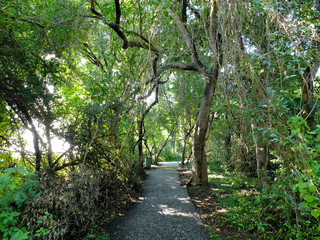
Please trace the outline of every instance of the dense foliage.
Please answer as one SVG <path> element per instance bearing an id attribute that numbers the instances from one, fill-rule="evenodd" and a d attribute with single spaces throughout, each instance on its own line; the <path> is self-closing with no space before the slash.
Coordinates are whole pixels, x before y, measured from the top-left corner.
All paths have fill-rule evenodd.
<path id="1" fill-rule="evenodd" d="M 289 239 L 315 239 L 320 237 L 319 225 L 320 213 L 320 164 L 319 89 L 320 41 L 320 4 L 312 0 L 303 1 L 251 0 L 240 1 L 204 0 L 151 1 L 59 0 L 48 1 L 32 0 L 0 0 L 0 179 L 0 237 L 7 239 L 73 239 L 88 236 L 106 224 L 133 200 L 140 188 L 138 183 L 144 174 L 143 157 L 152 157 L 154 162 L 180 160 L 184 163 L 193 162 L 193 177 L 189 182 L 196 185 L 212 184 L 211 173 L 218 172 L 250 183 L 250 193 L 243 195 L 231 192 L 231 198 L 221 196 L 221 204 L 231 205 L 235 208 L 226 215 L 230 222 L 241 228 L 248 225 L 250 230 L 262 238 Z"/>

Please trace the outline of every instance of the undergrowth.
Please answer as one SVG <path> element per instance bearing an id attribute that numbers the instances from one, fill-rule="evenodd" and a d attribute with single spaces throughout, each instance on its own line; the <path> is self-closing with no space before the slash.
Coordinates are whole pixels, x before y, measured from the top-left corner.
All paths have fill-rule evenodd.
<path id="1" fill-rule="evenodd" d="M 220 209 L 219 213 L 225 224 L 231 224 L 241 231 L 247 231 L 261 239 L 320 239 L 320 233 L 316 219 L 312 217 L 309 210 L 302 207 L 302 201 L 297 194 L 288 194 L 288 188 L 290 188 L 290 183 L 283 181 L 279 179 L 268 187 L 268 189 L 261 189 L 258 185 L 257 180 L 253 178 L 247 178 L 230 176 L 214 175 L 210 175 L 210 183 L 212 187 L 212 194 L 218 202 Z"/>
<path id="2" fill-rule="evenodd" d="M 27 227 L 18 222 L 19 217 L 23 208 L 25 202 L 32 199 L 36 196 L 37 192 L 37 181 L 35 178 L 35 174 L 27 172 L 23 166 L 18 168 L 9 168 L 5 170 L 0 170 L 0 237 L 5 240 L 8 239 L 28 239 L 30 236 L 30 232 Z M 39 236 L 45 235 L 45 232 L 43 232 L 39 229 L 35 229 L 35 233 Z"/>
<path id="3" fill-rule="evenodd" d="M 26 239 L 94 239 L 106 240 L 110 238 L 104 232 L 108 223 L 124 209 L 133 203 L 141 190 L 141 188 L 138 177 L 110 166 L 99 169 L 84 168 L 78 171 L 72 172 L 63 177 L 47 177 L 35 178 L 35 174 L 29 173 L 23 168 L 10 168 L 3 171 L 0 175 L 0 235 L 1 239 L 15 239 L 19 240 Z"/>

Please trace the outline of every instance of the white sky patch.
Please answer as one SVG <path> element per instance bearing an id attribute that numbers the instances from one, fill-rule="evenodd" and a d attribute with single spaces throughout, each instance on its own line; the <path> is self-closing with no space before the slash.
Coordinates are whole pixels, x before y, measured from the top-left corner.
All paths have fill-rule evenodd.
<path id="1" fill-rule="evenodd" d="M 150 96 L 145 99 L 144 98 L 144 102 L 148 105 L 150 105 L 153 101 L 154 103 L 156 95 L 155 92 L 152 92 Z"/>
<path id="2" fill-rule="evenodd" d="M 48 54 L 44 56 L 45 61 L 46 60 L 49 60 L 56 59 L 56 55 L 54 54 Z"/>
<path id="3" fill-rule="evenodd" d="M 70 149 L 70 144 L 67 142 L 55 136 L 51 135 L 51 139 L 52 149 L 53 153 L 58 155 L 65 152 Z M 26 129 L 22 131 L 21 136 L 25 143 L 25 151 L 27 152 L 34 153 L 33 136 L 32 132 L 30 130 Z M 18 146 L 11 146 L 8 151 L 12 151 L 13 155 L 13 157 L 18 158 L 20 158 L 20 147 Z M 38 133 L 41 137 L 45 145 L 48 142 L 46 141 L 44 128 L 40 127 L 37 127 L 37 131 Z M 35 120 L 33 121 L 35 125 L 35 126 L 39 126 L 38 122 Z M 54 127 L 57 128 L 60 124 L 54 123 Z M 44 148 L 40 150 L 44 151 Z M 40 146 L 42 148 L 41 143 Z"/>
<path id="4" fill-rule="evenodd" d="M 53 85 L 47 85 L 47 86 L 49 93 L 53 94 L 55 89 Z"/>
<path id="5" fill-rule="evenodd" d="M 52 147 L 52 151 L 55 153 L 62 153 L 66 151 L 70 148 L 70 144 L 56 137 L 52 137 L 51 139 Z M 26 151 L 34 152 L 33 139 L 33 135 L 30 130 L 25 130 L 22 134 L 22 136 L 24 140 L 26 143 L 26 148 L 25 146 Z M 37 132 L 43 133 L 45 131 L 41 130 Z M 43 135 L 42 133 L 41 135 Z M 43 140 L 45 140 L 44 138 Z"/>
<path id="6" fill-rule="evenodd" d="M 316 72 L 316 77 L 320 77 L 320 68 L 319 66 L 317 73 Z"/>
<path id="7" fill-rule="evenodd" d="M 86 59 L 81 57 L 79 62 L 79 66 L 82 66 L 86 64 L 87 60 Z"/>

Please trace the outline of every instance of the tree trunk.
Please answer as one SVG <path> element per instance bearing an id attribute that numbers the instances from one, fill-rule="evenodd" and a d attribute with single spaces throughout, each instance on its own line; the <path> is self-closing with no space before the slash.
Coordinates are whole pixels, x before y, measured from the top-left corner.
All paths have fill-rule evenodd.
<path id="1" fill-rule="evenodd" d="M 216 83 L 216 79 L 213 75 L 205 77 L 205 84 L 204 93 L 201 102 L 198 116 L 196 122 L 194 131 L 193 144 L 192 148 L 193 150 L 193 164 L 192 168 L 193 178 L 192 180 L 195 185 L 201 184 L 206 186 L 208 182 L 207 163 L 205 151 L 206 138 L 209 122 L 209 118 Z"/>
<path id="2" fill-rule="evenodd" d="M 152 148 L 151 150 L 148 144 L 148 142 L 145 138 L 144 140 L 144 144 L 146 148 L 150 158 L 152 158 L 153 153 L 152 152 Z"/>
<path id="3" fill-rule="evenodd" d="M 267 178 L 268 158 L 268 147 L 266 143 L 263 140 L 260 133 L 258 132 L 257 131 L 257 125 L 255 124 L 251 124 L 252 130 L 253 138 L 255 146 L 256 160 L 257 166 L 258 180 L 261 186 L 266 187 L 267 183 Z"/>
<path id="4" fill-rule="evenodd" d="M 184 140 L 183 144 L 182 159 L 181 164 L 184 165 L 186 160 L 186 150 L 188 142 L 190 135 L 191 134 L 194 127 L 193 125 L 188 131 L 186 129 L 185 132 Z"/>
<path id="5" fill-rule="evenodd" d="M 48 150 L 47 154 L 49 170 L 51 171 L 53 162 L 53 156 L 52 145 L 50 133 L 50 125 L 51 124 L 47 123 L 45 125 L 46 136 L 48 145 Z"/>
<path id="6" fill-rule="evenodd" d="M 232 133 L 228 132 L 226 137 L 225 140 L 225 152 L 226 150 L 225 157 L 225 161 L 228 165 L 229 168 L 232 172 L 234 169 L 234 165 L 231 161 L 231 134 Z"/>
<path id="7" fill-rule="evenodd" d="M 302 101 L 301 100 L 303 112 L 303 117 L 305 118 L 310 129 L 311 130 L 313 129 L 314 121 L 314 113 L 313 115 L 312 110 L 314 103 L 314 80 L 311 68 L 309 67 L 308 66 L 305 72 L 301 81 L 301 85 Z"/>
<path id="8" fill-rule="evenodd" d="M 141 118 L 137 120 L 138 130 L 138 143 L 137 141 L 138 147 L 138 161 L 136 165 L 137 169 L 137 172 L 142 174 L 143 172 L 143 138 L 145 133 L 144 128 L 144 121 L 148 113 L 149 113 L 153 106 L 155 106 L 158 102 L 159 85 L 158 82 L 155 88 L 155 99 L 144 111 L 144 108 L 143 108 L 141 116 Z"/>
<path id="9" fill-rule="evenodd" d="M 186 148 L 188 137 L 189 136 L 185 135 L 183 144 L 182 157 L 181 164 L 184 165 L 185 164 L 186 152 Z"/>
<path id="10" fill-rule="evenodd" d="M 144 134 L 143 129 L 143 120 L 138 120 L 138 162 L 136 166 L 137 168 L 138 173 L 140 173 L 142 171 L 143 167 L 143 138 Z"/>
<path id="11" fill-rule="evenodd" d="M 162 146 L 158 153 L 157 155 L 156 153 L 156 157 L 155 157 L 158 164 L 158 160 L 160 156 L 163 149 L 164 149 L 173 133 L 174 133 L 175 126 L 174 126 L 171 131 L 167 138 L 166 138 L 165 142 Z"/>
<path id="12" fill-rule="evenodd" d="M 42 158 L 40 149 L 39 140 L 39 136 L 35 127 L 32 121 L 28 123 L 32 124 L 31 125 L 31 129 L 30 129 L 33 135 L 33 142 L 36 158 L 36 164 L 35 171 L 38 175 L 40 173 L 41 163 L 41 158 Z"/>
<path id="13" fill-rule="evenodd" d="M 302 77 L 301 84 L 301 91 L 302 97 L 301 95 L 302 101 L 301 101 L 303 112 L 303 116 L 306 120 L 310 130 L 312 130 L 314 125 L 314 112 L 313 114 L 314 108 L 314 81 L 315 77 L 320 65 L 320 43 L 312 43 L 312 45 L 314 49 L 314 56 L 315 56 L 311 61 L 311 65 L 313 66 L 308 66 L 304 73 Z"/>
<path id="14" fill-rule="evenodd" d="M 191 150 L 187 159 L 187 163 L 189 163 L 191 158 L 193 154 L 192 149 Z"/>

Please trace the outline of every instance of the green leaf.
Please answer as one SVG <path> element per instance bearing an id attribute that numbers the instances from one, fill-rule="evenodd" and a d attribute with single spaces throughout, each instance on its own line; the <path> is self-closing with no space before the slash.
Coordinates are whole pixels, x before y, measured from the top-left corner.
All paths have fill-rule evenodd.
<path id="1" fill-rule="evenodd" d="M 314 196 L 310 195 L 306 195 L 304 196 L 304 200 L 305 200 L 310 203 L 313 202 L 314 198 Z"/>
<path id="2" fill-rule="evenodd" d="M 19 228 L 18 232 L 17 232 L 10 238 L 13 240 L 21 240 L 28 239 L 29 232 L 27 232 L 21 231 Z"/>
<path id="3" fill-rule="evenodd" d="M 301 180 L 298 184 L 299 188 L 299 190 L 303 189 L 307 187 L 307 183 L 305 182 L 301 182 Z"/>
<path id="4" fill-rule="evenodd" d="M 317 188 L 313 185 L 312 185 L 310 186 L 309 187 L 309 191 L 311 192 L 315 192 Z"/>
<path id="5" fill-rule="evenodd" d="M 309 204 L 306 202 L 302 202 L 302 207 L 306 209 L 309 209 Z"/>
<path id="6" fill-rule="evenodd" d="M 310 203 L 310 207 L 317 207 L 319 204 L 320 203 L 316 201 L 312 201 L 314 202 Z"/>
<path id="7" fill-rule="evenodd" d="M 316 218 L 318 218 L 318 217 L 320 214 L 320 210 L 318 209 L 312 209 L 311 211 L 311 215 Z"/>

